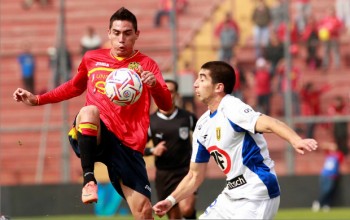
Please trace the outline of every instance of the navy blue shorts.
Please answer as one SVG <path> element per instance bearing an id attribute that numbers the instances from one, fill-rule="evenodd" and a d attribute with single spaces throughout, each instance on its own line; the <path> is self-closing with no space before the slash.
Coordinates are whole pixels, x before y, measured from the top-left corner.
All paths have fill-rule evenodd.
<path id="1" fill-rule="evenodd" d="M 123 145 L 119 139 L 110 131 L 109 131 L 101 119 L 101 142 L 97 149 L 95 158 L 95 162 L 100 162 L 105 164 L 108 170 L 109 177 L 112 184 L 119 194 L 125 199 L 125 197 L 122 191 L 119 180 L 121 180 L 124 185 L 142 194 L 151 200 L 151 189 L 147 174 L 145 162 L 142 154 L 141 153 Z M 72 130 L 70 131 L 68 136 L 72 147 L 76 155 L 80 158 L 80 151 L 78 147 L 78 142 L 74 134 L 75 130 L 75 121 L 74 121 Z"/>

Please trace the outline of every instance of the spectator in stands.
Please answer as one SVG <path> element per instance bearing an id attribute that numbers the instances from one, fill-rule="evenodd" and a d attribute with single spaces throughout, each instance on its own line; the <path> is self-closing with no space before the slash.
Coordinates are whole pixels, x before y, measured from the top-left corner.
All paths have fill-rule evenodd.
<path id="1" fill-rule="evenodd" d="M 88 26 L 86 30 L 86 32 L 82 37 L 80 41 L 81 49 L 81 53 L 82 57 L 84 55 L 86 51 L 91 50 L 97 49 L 101 48 L 102 44 L 102 41 L 100 37 L 96 32 L 93 26 Z"/>
<path id="2" fill-rule="evenodd" d="M 244 70 L 243 69 L 238 62 L 238 60 L 235 56 L 232 60 L 232 65 L 235 69 L 236 81 L 235 85 L 233 89 L 232 95 L 242 100 L 246 100 L 245 99 L 244 95 L 243 97 L 244 91 L 247 87 L 247 84 Z"/>
<path id="3" fill-rule="evenodd" d="M 334 122 L 332 127 L 333 131 L 332 131 L 334 139 L 335 142 L 339 149 L 346 155 L 347 155 L 349 151 L 348 142 L 348 122 L 346 121 L 337 121 L 339 122 Z M 339 95 L 334 97 L 333 103 L 329 106 L 328 110 L 328 114 L 333 117 L 346 115 L 350 112 L 349 111 L 347 104 L 344 97 Z"/>
<path id="4" fill-rule="evenodd" d="M 160 0 L 159 3 L 159 8 L 156 13 L 155 17 L 154 22 L 155 27 L 160 27 L 162 24 L 162 19 L 165 17 L 169 19 L 170 18 L 170 14 L 174 7 L 173 6 L 173 0 Z M 186 0 L 177 0 L 176 3 L 175 8 L 177 13 L 180 14 L 185 12 L 188 5 L 188 1 Z"/>
<path id="5" fill-rule="evenodd" d="M 289 28 L 290 32 L 290 42 L 292 46 L 298 46 L 299 38 L 299 34 L 296 23 L 295 22 L 291 22 L 287 24 L 286 22 L 281 22 L 279 26 L 277 28 L 276 33 L 279 40 L 284 43 L 286 42 L 286 35 L 287 27 Z"/>
<path id="6" fill-rule="evenodd" d="M 22 52 L 18 55 L 17 59 L 21 69 L 21 73 L 24 88 L 29 91 L 33 93 L 35 92 L 35 73 L 36 67 L 35 62 L 35 58 L 31 51 L 31 45 L 27 42 L 22 45 Z"/>
<path id="7" fill-rule="evenodd" d="M 49 5 L 50 1 L 48 0 L 24 0 L 22 4 L 22 7 L 25 9 L 30 9 L 32 7 L 34 3 L 38 3 L 40 6 L 45 7 Z"/>
<path id="8" fill-rule="evenodd" d="M 301 34 L 301 42 L 305 43 L 306 48 L 307 50 L 307 54 L 306 63 L 308 67 L 312 69 L 316 69 L 320 67 L 322 62 L 318 55 L 318 50 L 320 43 L 318 35 L 318 25 L 316 20 L 314 16 L 312 15 L 308 17 L 306 25 L 303 32 Z"/>
<path id="9" fill-rule="evenodd" d="M 270 62 L 270 70 L 271 78 L 275 76 L 276 72 L 276 69 L 280 60 L 283 59 L 284 55 L 284 46 L 283 44 L 277 36 L 275 32 L 271 32 L 270 35 L 268 44 L 264 51 L 264 56 L 266 59 L 266 60 Z"/>
<path id="10" fill-rule="evenodd" d="M 321 96 L 331 88 L 329 84 L 325 84 L 325 85 L 319 87 L 315 86 L 313 82 L 308 82 L 304 84 L 304 85 L 301 89 L 300 93 L 301 105 L 301 112 L 303 116 L 317 116 L 321 114 Z M 314 123 L 307 123 L 306 130 L 306 137 L 311 138 L 315 137 L 314 136 L 314 131 L 316 124 Z"/>
<path id="11" fill-rule="evenodd" d="M 297 29 L 299 33 L 303 32 L 306 24 L 306 20 L 311 14 L 311 10 L 312 10 L 310 2 L 310 0 L 295 0 L 296 17 Z"/>
<path id="12" fill-rule="evenodd" d="M 256 52 L 256 58 L 260 58 L 263 54 L 262 50 L 267 46 L 269 39 L 269 26 L 271 22 L 271 14 L 270 9 L 266 3 L 265 0 L 258 0 L 253 12 L 252 19 L 254 24 L 253 31 L 253 35 Z"/>
<path id="13" fill-rule="evenodd" d="M 235 46 L 236 46 L 239 40 L 239 27 L 236 22 L 233 18 L 230 12 L 227 12 L 224 21 L 220 22 L 216 27 L 215 30 L 215 36 L 219 38 L 220 43 L 219 48 L 219 60 L 224 61 L 228 63 L 230 63 L 234 55 Z"/>
<path id="14" fill-rule="evenodd" d="M 350 35 L 350 1 L 348 0 L 336 0 L 335 6 L 336 10 L 337 17 L 343 22 L 345 27 L 347 30 L 347 34 Z"/>
<path id="15" fill-rule="evenodd" d="M 255 79 L 255 84 L 257 99 L 257 107 L 258 111 L 267 115 L 271 114 L 270 113 L 270 109 L 271 103 L 270 104 L 271 94 L 271 77 L 268 68 L 268 64 L 264 58 L 258 58 L 256 62 Z"/>
<path id="16" fill-rule="evenodd" d="M 320 145 L 320 147 L 326 152 L 326 156 L 323 168 L 320 175 L 319 184 L 319 191 L 320 189 L 319 199 L 313 202 L 312 207 L 312 211 L 317 212 L 321 209 L 326 212 L 330 210 L 331 203 L 334 196 L 338 187 L 340 176 L 340 166 L 344 159 L 344 155 L 342 151 L 338 147 L 336 143 L 332 142 L 328 142 Z"/>
<path id="17" fill-rule="evenodd" d="M 271 7 L 272 23 L 273 31 L 274 31 L 279 27 L 282 22 L 286 22 L 288 17 L 288 11 L 289 13 L 288 5 L 286 0 L 276 0 L 274 5 Z"/>
<path id="18" fill-rule="evenodd" d="M 171 93 L 172 103 L 172 108 L 168 111 L 157 109 L 157 111 L 150 116 L 150 125 L 148 131 L 148 137 L 153 146 L 145 149 L 144 156 L 155 156 L 156 175 L 155 180 L 155 185 L 158 197 L 158 200 L 164 200 L 177 186 L 186 175 L 188 173 L 192 149 L 192 132 L 193 132 L 197 122 L 197 118 L 194 114 L 183 109 L 177 106 L 176 102 L 179 97 L 177 82 L 173 80 L 165 80 L 168 88 Z M 195 210 L 196 197 L 197 191 L 188 196 L 185 200 L 181 201 L 168 212 L 168 219 L 196 219 L 196 208 Z"/>
<path id="19" fill-rule="evenodd" d="M 323 43 L 324 51 L 322 63 L 322 67 L 326 70 L 329 66 L 329 62 L 331 50 L 333 50 L 333 55 L 334 53 L 333 59 L 335 67 L 338 68 L 340 67 L 340 50 L 339 46 L 340 42 L 340 36 L 343 30 L 343 24 L 341 20 L 336 16 L 334 8 L 329 8 L 327 14 L 324 18 L 320 20 L 319 29 L 319 36 L 321 41 L 322 39 Z"/>

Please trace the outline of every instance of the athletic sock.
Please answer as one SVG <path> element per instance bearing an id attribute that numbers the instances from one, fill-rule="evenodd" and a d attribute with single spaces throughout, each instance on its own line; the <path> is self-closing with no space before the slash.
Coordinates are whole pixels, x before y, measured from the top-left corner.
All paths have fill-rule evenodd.
<path id="1" fill-rule="evenodd" d="M 77 130 L 78 144 L 80 152 L 81 164 L 83 172 L 83 185 L 85 186 L 88 182 L 93 181 L 97 184 L 97 182 L 94 175 L 95 151 L 97 144 L 97 139 L 98 129 L 96 125 L 91 123 L 80 123 Z"/>

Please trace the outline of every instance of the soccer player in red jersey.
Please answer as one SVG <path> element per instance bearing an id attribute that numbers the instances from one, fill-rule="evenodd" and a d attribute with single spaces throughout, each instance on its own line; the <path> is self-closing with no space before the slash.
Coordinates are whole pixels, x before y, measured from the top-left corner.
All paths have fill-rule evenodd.
<path id="1" fill-rule="evenodd" d="M 149 126 L 149 112 L 152 96 L 159 109 L 168 110 L 172 107 L 171 95 L 165 83 L 160 70 L 156 62 L 139 51 L 134 49 L 134 45 L 139 36 L 140 32 L 137 27 L 137 19 L 133 13 L 122 7 L 111 16 L 109 25 L 108 34 L 112 49 L 99 49 L 86 52 L 81 62 L 76 75 L 72 79 L 52 90 L 42 95 L 35 95 L 21 88 L 17 89 L 13 94 L 14 100 L 33 106 L 59 102 L 73 98 L 80 95 L 86 91 L 86 102 L 75 118 L 72 129 L 68 135 L 73 149 L 81 161 L 83 171 L 84 185 L 82 192 L 82 199 L 83 203 L 97 202 L 97 186 L 94 174 L 94 163 L 98 161 L 103 163 L 107 166 L 110 179 L 114 187 L 126 200 L 135 219 L 152 219 L 151 190 L 143 157 L 144 150 L 147 140 L 147 130 Z M 105 94 L 104 86 L 106 77 L 115 69 L 125 67 L 138 71 L 145 87 L 140 98 L 135 104 L 121 107 L 111 102 Z"/>

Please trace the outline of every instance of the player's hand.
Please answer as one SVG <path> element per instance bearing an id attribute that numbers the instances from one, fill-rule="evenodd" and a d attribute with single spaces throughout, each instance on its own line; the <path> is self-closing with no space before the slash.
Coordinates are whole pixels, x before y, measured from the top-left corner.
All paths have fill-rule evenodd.
<path id="1" fill-rule="evenodd" d="M 13 99 L 18 102 L 22 102 L 27 105 L 33 106 L 38 104 L 38 101 L 36 96 L 30 92 L 24 89 L 20 88 L 17 88 L 13 94 Z"/>
<path id="2" fill-rule="evenodd" d="M 141 74 L 141 79 L 143 83 L 150 87 L 154 87 L 156 85 L 156 81 L 157 82 L 155 77 L 153 73 L 149 71 L 143 71 Z"/>
<path id="3" fill-rule="evenodd" d="M 153 209 L 156 215 L 160 217 L 164 216 L 167 212 L 168 211 L 170 210 L 172 206 L 170 201 L 166 199 L 161 201 L 160 201 L 153 206 Z"/>
<path id="4" fill-rule="evenodd" d="M 158 145 L 154 148 L 153 153 L 153 155 L 158 156 L 162 156 L 163 154 L 167 149 L 165 145 L 166 142 L 165 141 L 161 141 L 161 142 L 157 144 Z"/>
<path id="5" fill-rule="evenodd" d="M 317 141 L 313 139 L 301 139 L 293 143 L 292 144 L 292 145 L 296 151 L 297 152 L 300 154 L 304 154 L 304 150 L 311 151 L 313 151 L 317 149 L 318 148 Z"/>

